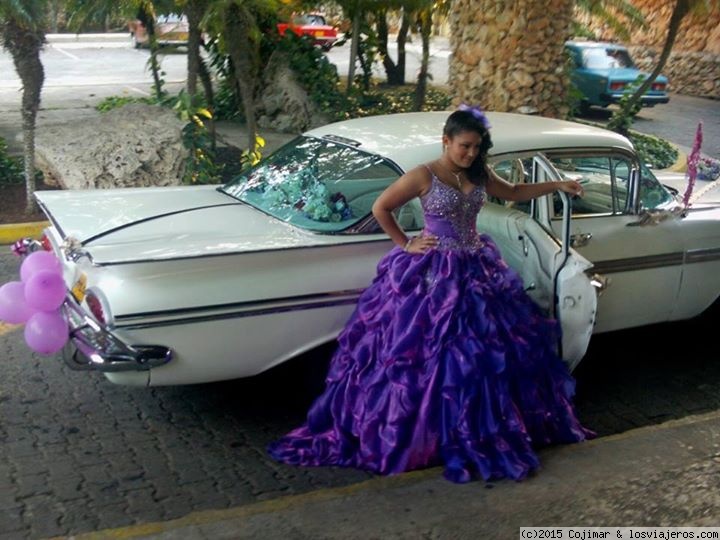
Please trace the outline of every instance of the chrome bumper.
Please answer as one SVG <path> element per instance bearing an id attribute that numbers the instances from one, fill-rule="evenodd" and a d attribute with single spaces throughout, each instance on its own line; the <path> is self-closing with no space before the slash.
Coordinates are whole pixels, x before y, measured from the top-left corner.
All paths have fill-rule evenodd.
<path id="1" fill-rule="evenodd" d="M 70 368 L 76 370 L 95 370 L 103 372 L 144 371 L 166 364 L 174 358 L 170 348 L 158 345 L 128 345 L 109 328 L 100 324 L 87 314 L 72 295 L 68 293 L 62 308 L 70 326 L 70 339 L 63 350 L 63 359 Z"/>

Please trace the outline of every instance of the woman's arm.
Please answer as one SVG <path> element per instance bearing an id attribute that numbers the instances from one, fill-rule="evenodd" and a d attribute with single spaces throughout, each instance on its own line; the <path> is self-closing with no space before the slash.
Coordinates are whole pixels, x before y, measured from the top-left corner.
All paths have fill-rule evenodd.
<path id="1" fill-rule="evenodd" d="M 399 178 L 384 191 L 380 195 L 373 205 L 372 210 L 374 216 L 381 227 L 390 237 L 393 242 L 407 251 L 415 253 L 423 252 L 427 249 L 436 245 L 437 241 L 435 237 L 418 237 L 410 240 L 398 224 L 392 212 L 414 198 L 422 195 L 429 189 L 430 181 L 427 170 L 423 167 L 417 167 Z"/>
<path id="2" fill-rule="evenodd" d="M 583 196 L 583 187 L 576 181 L 545 182 L 529 184 L 513 184 L 506 181 L 499 176 L 490 168 L 486 167 L 488 178 L 486 190 L 489 195 L 510 201 L 524 201 L 532 199 L 558 191 L 563 191 L 571 195 Z"/>

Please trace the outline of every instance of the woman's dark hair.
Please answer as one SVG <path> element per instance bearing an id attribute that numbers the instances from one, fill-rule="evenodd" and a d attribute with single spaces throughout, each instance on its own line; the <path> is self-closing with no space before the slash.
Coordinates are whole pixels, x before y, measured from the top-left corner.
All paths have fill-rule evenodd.
<path id="1" fill-rule="evenodd" d="M 482 185 L 487 181 L 486 164 L 488 151 L 493 145 L 489 131 L 486 126 L 487 120 L 479 109 L 471 110 L 458 110 L 450 114 L 446 121 L 442 134 L 446 136 L 450 139 L 463 132 L 476 132 L 482 137 L 478 154 L 466 172 L 470 181 L 477 185 Z"/>

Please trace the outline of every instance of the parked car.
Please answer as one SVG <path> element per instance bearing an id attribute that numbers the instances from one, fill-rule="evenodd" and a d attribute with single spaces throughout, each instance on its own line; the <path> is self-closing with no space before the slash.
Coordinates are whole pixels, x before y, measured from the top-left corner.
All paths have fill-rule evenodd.
<path id="1" fill-rule="evenodd" d="M 641 77 L 648 77 L 649 74 L 638 69 L 634 63 L 627 48 L 618 44 L 586 41 L 568 41 L 564 46 L 575 66 L 571 76 L 572 81 L 582 95 L 581 110 L 587 111 L 590 106 L 606 107 L 619 101 L 627 90 Z M 641 98 L 642 105 L 648 107 L 669 102 L 668 87 L 668 79 L 660 74 Z"/>
<path id="2" fill-rule="evenodd" d="M 185 15 L 170 14 L 168 15 L 161 15 L 156 18 L 154 28 L 157 41 L 161 45 L 187 45 L 188 41 L 189 30 L 188 21 Z M 144 24 L 138 18 L 129 22 L 128 26 L 131 36 L 131 40 L 134 48 L 137 48 L 149 46 L 149 37 Z"/>
<path id="3" fill-rule="evenodd" d="M 98 370 L 114 383 L 134 385 L 171 385 L 207 382 L 255 375 L 334 339 L 347 321 L 361 291 L 371 282 L 379 259 L 393 246 L 370 213 L 375 198 L 402 173 L 441 153 L 441 134 L 447 111 L 391 115 L 347 120 L 308 131 L 271 154 L 247 172 L 225 185 L 74 191 L 39 191 L 34 194 L 51 223 L 42 242 L 62 260 L 68 293 L 63 308 L 72 325 L 71 339 L 63 355 L 74 369 Z M 572 368 L 582 359 L 592 334 L 696 316 L 712 304 L 720 293 L 720 205 L 695 202 L 688 212 L 642 163 L 626 138 L 600 128 L 558 120 L 507 113 L 489 113 L 494 143 L 490 160 L 495 172 L 512 182 L 541 182 L 571 178 L 583 183 L 585 196 L 572 202 L 561 192 L 526 203 L 488 202 L 478 216 L 478 229 L 491 235 L 536 302 L 562 326 L 561 355 Z M 397 211 L 397 219 L 406 230 L 416 234 L 424 227 L 417 198 Z"/>
<path id="4" fill-rule="evenodd" d="M 328 50 L 335 44 L 338 39 L 338 33 L 337 28 L 331 25 L 327 24 L 325 17 L 321 14 L 317 13 L 309 13 L 305 14 L 297 14 L 292 16 L 289 22 L 278 23 L 277 27 L 278 33 L 283 37 L 288 30 L 299 36 L 306 36 L 312 39 L 313 43 L 324 50 Z"/>

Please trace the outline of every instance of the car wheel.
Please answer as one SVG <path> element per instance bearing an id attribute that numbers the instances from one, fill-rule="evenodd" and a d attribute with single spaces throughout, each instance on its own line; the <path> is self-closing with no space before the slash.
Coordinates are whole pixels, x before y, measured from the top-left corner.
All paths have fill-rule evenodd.
<path id="1" fill-rule="evenodd" d="M 591 107 L 588 101 L 586 100 L 581 100 L 579 106 L 579 113 L 584 116 L 584 115 L 588 115 L 590 113 Z"/>

